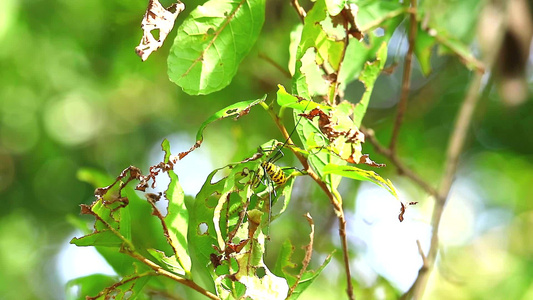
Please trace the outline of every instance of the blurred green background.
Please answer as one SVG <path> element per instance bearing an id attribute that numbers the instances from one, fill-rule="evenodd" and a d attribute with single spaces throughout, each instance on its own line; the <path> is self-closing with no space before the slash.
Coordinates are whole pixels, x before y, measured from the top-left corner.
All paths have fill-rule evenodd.
<path id="1" fill-rule="evenodd" d="M 83 267 L 99 265 L 90 252 L 77 252 L 67 243 L 76 233 L 68 219 L 79 214 L 79 203 L 92 203 L 94 187 L 77 179 L 80 168 L 94 168 L 115 177 L 127 166 L 134 165 L 144 170 L 160 159 L 159 146 L 163 138 L 169 138 L 174 152 L 188 150 L 199 126 L 209 115 L 233 102 L 258 98 L 268 92 L 270 101 L 278 83 L 289 87 L 291 81 L 261 55 L 265 55 L 285 67 L 288 61 L 289 32 L 299 21 L 288 1 L 267 1 L 267 20 L 257 46 L 245 60 L 230 87 L 209 96 L 190 97 L 167 79 L 166 59 L 175 31 L 162 48 L 143 63 L 133 52 L 142 34 L 140 23 L 148 1 L 1 0 L 0 5 L 0 216 L 0 299 L 65 299 L 64 282 L 76 275 L 86 275 Z M 533 299 L 533 103 L 530 92 L 526 101 L 518 106 L 506 106 L 489 79 L 469 133 L 452 194 L 441 225 L 442 252 L 426 293 L 427 299 Z M 420 202 L 408 211 L 404 224 L 397 221 L 398 204 L 382 191 L 370 185 L 346 182 L 341 186 L 348 212 L 354 275 L 359 291 L 368 287 L 368 298 L 389 298 L 410 286 L 421 263 L 415 242 L 418 238 L 427 250 L 432 201 L 418 187 L 396 174 L 390 163 L 380 174 L 391 179 L 400 191 L 402 198 Z M 458 107 L 464 97 L 471 74 L 456 57 L 441 57 L 434 55 L 432 75 L 424 78 L 415 61 L 411 98 L 398 148 L 406 163 L 434 185 L 438 184 L 443 168 L 444 153 Z M 186 192 L 195 195 L 209 170 L 241 159 L 270 138 L 282 139 L 267 114 L 259 108 L 236 122 L 226 120 L 206 129 L 205 141 L 197 154 L 177 167 Z M 291 212 L 273 225 L 273 249 L 287 237 L 305 244 L 309 228 L 301 215 L 308 210 L 317 223 L 316 253 L 317 263 L 338 246 L 337 225 L 328 203 L 320 191 L 304 179 L 297 186 L 299 192 L 291 204 Z M 384 144 L 390 138 L 401 81 L 401 66 L 379 79 L 364 124 L 374 130 Z M 453 1 L 443 6 L 455 17 L 440 21 L 462 39 L 470 42 L 475 35 L 475 23 L 480 1 Z M 334 260 L 303 299 L 344 298 L 344 281 L 342 265 Z M 389 64 L 402 63 L 407 42 L 401 31 L 391 40 Z M 356 99 L 362 90 L 358 83 L 348 86 L 346 99 Z M 362 149 L 378 162 L 388 162 L 367 144 Z M 528 74 L 528 90 L 533 88 L 530 55 Z M 293 157 L 287 156 L 281 164 L 298 166 Z M 188 12 L 197 4 L 185 2 Z"/>

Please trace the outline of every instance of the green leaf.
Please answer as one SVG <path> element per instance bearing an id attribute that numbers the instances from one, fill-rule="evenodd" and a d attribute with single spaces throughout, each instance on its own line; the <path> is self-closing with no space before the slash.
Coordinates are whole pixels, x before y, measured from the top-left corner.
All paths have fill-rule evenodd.
<path id="1" fill-rule="evenodd" d="M 201 125 L 196 135 L 197 144 L 203 142 L 203 132 L 206 127 L 213 122 L 229 117 L 233 117 L 237 118 L 245 114 L 247 114 L 251 107 L 257 104 L 266 100 L 266 95 L 259 99 L 244 101 L 233 104 L 225 108 L 220 110 L 211 116 L 205 121 Z"/>
<path id="2" fill-rule="evenodd" d="M 364 69 L 358 79 L 363 83 L 365 87 L 365 91 L 361 99 L 357 104 L 355 108 L 354 115 L 354 123 L 357 127 L 361 127 L 362 120 L 366 112 L 375 83 L 385 64 L 387 56 L 387 43 L 382 43 L 380 48 L 377 53 L 377 57 L 375 61 L 371 62 L 366 62 Z"/>
<path id="3" fill-rule="evenodd" d="M 103 205 L 101 201 L 93 205 L 92 211 L 103 219 L 129 241 L 132 242 L 131 236 L 135 236 L 134 244 L 136 248 L 146 248 L 147 245 L 161 249 L 167 250 L 168 246 L 165 240 L 161 226 L 157 219 L 151 215 L 151 208 L 147 201 L 139 197 L 132 187 L 126 186 L 122 192 L 128 198 L 129 202 L 127 206 L 111 213 L 110 208 Z M 79 238 L 74 238 L 71 243 L 81 246 L 96 246 L 96 249 L 119 275 L 124 276 L 133 272 L 133 264 L 136 260 L 122 253 L 113 248 L 123 246 L 123 242 L 118 236 L 111 232 L 107 226 L 99 220 L 96 220 L 94 227 L 88 232 L 84 230 L 86 236 Z M 77 173 L 79 178 L 92 184 L 96 187 L 102 187 L 108 185 L 114 180 L 104 173 L 94 169 L 82 169 Z M 104 197 L 104 199 L 112 200 L 117 194 L 117 189 L 113 187 Z M 135 222 L 131 222 L 132 218 Z"/>
<path id="4" fill-rule="evenodd" d="M 286 279 L 290 286 L 292 286 L 297 282 L 297 277 L 289 272 L 290 269 L 294 269 L 298 266 L 290 260 L 294 251 L 294 247 L 290 241 L 286 240 L 282 245 L 275 265 L 274 272 L 277 276 L 282 276 Z M 316 270 L 308 270 L 303 273 L 297 285 L 294 289 L 292 293 L 287 299 L 297 299 L 305 289 L 307 289 L 323 270 L 327 264 L 331 261 L 332 255 L 329 255 L 321 266 Z"/>
<path id="5" fill-rule="evenodd" d="M 288 299 L 296 299 L 300 297 L 303 292 L 307 289 L 320 274 L 329 263 L 332 259 L 332 255 L 330 254 L 325 260 L 319 268 L 313 271 L 311 270 L 306 271 L 302 276 L 298 284 L 291 295 Z"/>
<path id="6" fill-rule="evenodd" d="M 294 269 L 297 265 L 290 260 L 294 252 L 294 247 L 290 241 L 291 240 L 286 240 L 282 245 L 277 258 L 273 272 L 276 275 L 285 277 L 291 285 L 295 282 L 295 279 L 290 280 L 288 279 L 294 276 L 289 273 L 288 269 Z"/>
<path id="7" fill-rule="evenodd" d="M 310 110 L 314 108 L 319 108 L 325 110 L 332 109 L 331 107 L 317 103 L 313 101 L 307 100 L 302 100 L 295 96 L 288 93 L 282 85 L 278 85 L 277 100 L 278 105 L 283 109 L 286 108 L 291 108 L 303 111 L 304 110 Z"/>
<path id="8" fill-rule="evenodd" d="M 105 288 L 115 283 L 117 279 L 117 276 L 112 276 L 100 274 L 95 274 L 87 276 L 73 279 L 66 283 L 66 293 L 67 299 L 72 300 L 76 299 L 79 300 L 85 300 L 87 296 L 95 296 L 101 291 Z"/>
<path id="9" fill-rule="evenodd" d="M 189 278 L 190 276 L 191 266 L 191 262 L 188 250 L 187 232 L 188 232 L 189 213 L 185 205 L 184 194 L 177 175 L 173 170 L 169 170 L 168 173 L 170 180 L 169 186 L 165 192 L 165 196 L 169 202 L 167 215 L 164 219 L 168 233 L 169 242 L 174 251 L 175 257 Z M 170 153 L 171 155 L 169 142 L 165 139 L 162 143 L 162 148 L 165 153 L 164 163 L 169 163 Z"/>
<path id="10" fill-rule="evenodd" d="M 431 73 L 431 65 L 430 61 L 431 57 L 432 49 L 435 44 L 435 38 L 428 33 L 419 26 L 417 32 L 414 51 L 424 75 L 427 76 Z"/>
<path id="11" fill-rule="evenodd" d="M 209 174 L 202 188 L 192 203 L 187 203 L 190 219 L 188 232 L 189 248 L 194 267 L 203 278 L 210 278 L 211 282 L 218 276 L 214 274 L 212 256 L 217 256 L 221 254 L 214 249 L 214 246 L 224 251 L 226 245 L 227 233 L 235 228 L 239 213 L 250 196 L 249 191 L 251 183 L 255 180 L 255 173 L 251 172 L 258 169 L 260 161 L 251 161 L 247 163 L 231 164 L 225 167 L 215 170 Z M 228 172 L 226 176 L 215 182 L 213 178 L 223 172 Z M 244 175 L 245 171 L 249 174 Z"/>
<path id="12" fill-rule="evenodd" d="M 291 75 L 295 75 L 295 68 L 296 66 L 298 46 L 299 46 L 303 28 L 303 24 L 299 23 L 293 29 L 290 33 L 289 57 L 288 68 Z"/>
<path id="13" fill-rule="evenodd" d="M 296 60 L 295 73 L 293 79 L 293 89 L 301 96 L 308 99 L 313 95 L 327 93 L 328 86 L 322 76 L 323 72 L 319 69 L 319 65 L 325 64 L 334 70 L 339 69 L 343 57 L 344 43 L 343 39 L 339 41 L 335 36 L 331 36 L 323 29 L 326 27 L 331 27 L 331 21 L 328 25 L 323 23 L 326 19 L 328 15 L 326 5 L 324 0 L 318 0 L 313 7 L 308 13 L 304 21 L 304 26 L 297 51 Z"/>
<path id="14" fill-rule="evenodd" d="M 358 1 L 358 12 L 356 17 L 356 21 L 359 28 L 362 32 L 367 32 L 377 27 L 382 25 L 395 17 L 404 15 L 406 12 L 406 7 L 403 6 L 401 2 L 397 1 Z"/>
<path id="15" fill-rule="evenodd" d="M 439 49 L 439 54 L 452 54 L 456 55 L 462 59 L 467 68 L 471 70 L 483 70 L 485 65 L 475 58 L 475 57 L 469 49 L 469 47 L 462 42 L 453 37 L 441 33 L 437 33 L 437 38 L 440 42 Z"/>
<path id="16" fill-rule="evenodd" d="M 120 281 L 116 282 L 116 278 L 109 276 L 97 274 L 79 278 L 72 280 L 67 283 L 67 288 L 78 287 L 81 289 L 79 295 L 72 295 L 74 299 L 85 299 L 90 296 L 94 297 L 100 293 L 102 294 L 96 299 L 129 299 L 133 300 L 140 296 L 143 288 L 150 279 L 153 274 L 152 272 L 141 274 L 134 273 L 124 277 Z"/>
<path id="17" fill-rule="evenodd" d="M 363 181 L 369 181 L 374 183 L 384 188 L 390 192 L 395 198 L 399 200 L 397 192 L 391 181 L 383 179 L 381 176 L 373 171 L 369 171 L 352 166 L 348 166 L 329 164 L 324 167 L 323 172 L 327 174 L 331 173 L 340 175 L 344 177 L 349 178 L 356 180 Z"/>
<path id="18" fill-rule="evenodd" d="M 359 41 L 355 39 L 350 39 L 344 59 L 344 63 L 338 75 L 338 80 L 340 83 L 339 89 L 343 92 L 349 83 L 360 76 L 367 62 L 375 60 L 378 52 L 384 43 L 388 43 L 396 29 L 405 17 L 405 9 L 396 1 L 392 3 L 385 1 L 357 1 L 358 11 L 356 18 L 360 30 L 364 31 L 366 37 L 364 41 Z M 373 29 L 379 26 L 382 31 L 379 35 Z"/>
<path id="19" fill-rule="evenodd" d="M 265 14 L 265 0 L 243 0 L 239 1 L 221 0 L 210 0 L 194 9 L 179 28 L 168 58 L 168 73 L 171 80 L 181 87 L 187 93 L 192 95 L 207 94 L 217 91 L 227 86 L 235 75 L 242 60 L 248 54 L 258 37 L 264 22 Z"/>
<path id="20" fill-rule="evenodd" d="M 175 255 L 169 256 L 171 257 L 166 256 L 164 252 L 159 250 L 153 249 L 147 249 L 147 250 L 159 263 L 159 265 L 172 272 L 178 275 L 184 276 L 186 274 L 180 263 L 177 259 Z"/>

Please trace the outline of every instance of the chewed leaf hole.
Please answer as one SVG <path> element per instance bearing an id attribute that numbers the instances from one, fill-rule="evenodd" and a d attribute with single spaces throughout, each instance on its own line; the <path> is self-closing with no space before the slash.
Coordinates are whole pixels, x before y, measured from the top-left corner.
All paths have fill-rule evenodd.
<path id="1" fill-rule="evenodd" d="M 198 235 L 204 235 L 208 234 L 208 224 L 204 222 L 198 225 L 197 231 Z"/>

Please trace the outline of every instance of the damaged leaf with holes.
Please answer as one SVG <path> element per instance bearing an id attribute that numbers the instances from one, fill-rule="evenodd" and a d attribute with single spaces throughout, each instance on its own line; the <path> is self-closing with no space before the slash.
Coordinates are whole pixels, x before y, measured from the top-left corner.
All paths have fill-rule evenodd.
<path id="1" fill-rule="evenodd" d="M 92 215 L 95 219 L 93 229 L 84 236 L 72 239 L 71 243 L 80 246 L 96 246 L 99 251 L 121 277 L 113 284 L 100 291 L 93 299 L 115 295 L 122 297 L 136 297 L 144 285 L 151 279 L 156 286 L 161 284 L 161 280 L 153 265 L 140 263 L 144 254 L 161 268 L 184 278 L 191 278 L 191 261 L 188 251 L 187 230 L 189 219 L 184 200 L 184 195 L 176 175 L 173 171 L 173 164 L 170 159 L 170 147 L 168 141 L 164 139 L 162 146 L 165 156 L 163 161 L 151 167 L 148 175 L 143 175 L 140 169 L 133 166 L 126 168 L 115 180 L 112 184 L 104 187 L 97 188 L 95 192 L 96 200 L 90 205 L 82 205 L 82 213 Z M 160 200 L 162 194 L 144 193 L 145 199 L 141 199 L 135 190 L 144 192 L 147 187 L 154 187 L 156 183 L 156 176 L 161 172 L 167 173 L 171 179 L 169 185 L 164 194 L 168 202 L 166 216 L 161 213 L 155 203 Z M 80 173 L 80 177 L 100 186 L 109 181 L 93 171 L 87 170 Z M 87 284 L 85 280 L 80 280 L 78 284 Z"/>
<path id="2" fill-rule="evenodd" d="M 255 155 L 237 164 L 231 164 L 223 168 L 213 171 L 208 177 L 204 185 L 189 208 L 191 219 L 189 233 L 189 239 L 192 245 L 194 261 L 198 262 L 197 266 L 202 266 L 204 275 L 209 275 L 215 283 L 215 287 L 219 296 L 224 299 L 230 298 L 249 297 L 256 299 L 257 295 L 268 295 L 270 299 L 285 299 L 288 288 L 285 279 L 273 275 L 263 261 L 263 257 L 265 246 L 265 233 L 269 221 L 268 212 L 271 199 L 272 187 L 262 186 L 260 167 L 262 152 Z M 276 197 L 283 195 L 286 200 L 280 213 L 285 209 L 290 198 L 291 180 Z M 217 180 L 216 176 L 225 176 Z"/>
<path id="3" fill-rule="evenodd" d="M 339 31 L 334 29 L 331 19 L 327 13 L 327 8 L 324 0 L 318 0 L 307 14 L 301 34 L 299 44 L 296 50 L 295 61 L 296 59 L 295 72 L 293 78 L 293 90 L 300 96 L 308 98 L 317 94 L 328 95 L 329 83 L 336 80 L 336 78 L 323 78 L 321 68 L 338 71 L 340 67 L 343 55 L 342 54 L 345 45 L 342 35 L 336 34 Z"/>
<path id="4" fill-rule="evenodd" d="M 292 261 L 292 257 L 294 253 L 295 249 L 290 240 L 286 240 L 282 245 L 274 268 L 273 273 L 286 279 L 290 287 L 287 299 L 298 299 L 301 295 L 313 282 L 320 274 L 332 259 L 332 255 L 328 255 L 322 264 L 315 270 L 302 270 L 302 266 Z"/>
<path id="5" fill-rule="evenodd" d="M 166 258 L 178 262 L 181 269 L 177 272 L 177 266 L 173 266 L 174 272 L 180 275 L 186 275 L 186 277 L 191 278 L 191 262 L 188 247 L 187 235 L 189 219 L 189 214 L 186 208 L 185 203 L 184 193 L 179 181 L 177 174 L 171 169 L 166 171 L 170 178 L 170 182 L 165 192 L 165 196 L 168 201 L 167 215 L 162 220 L 164 228 L 167 228 L 167 239 L 169 244 L 172 248 L 174 253 L 171 257 Z M 166 138 L 162 143 L 162 148 L 165 154 L 164 159 L 164 163 L 170 163 L 170 144 Z"/>
<path id="6" fill-rule="evenodd" d="M 173 27 L 176 19 L 181 12 L 185 9 L 185 5 L 179 1 L 173 4 L 166 9 L 160 4 L 158 0 L 150 0 L 145 14 L 142 21 L 141 26 L 143 30 L 143 36 L 139 45 L 135 49 L 136 54 L 141 57 L 142 61 L 144 61 L 155 51 L 160 48 Z"/>

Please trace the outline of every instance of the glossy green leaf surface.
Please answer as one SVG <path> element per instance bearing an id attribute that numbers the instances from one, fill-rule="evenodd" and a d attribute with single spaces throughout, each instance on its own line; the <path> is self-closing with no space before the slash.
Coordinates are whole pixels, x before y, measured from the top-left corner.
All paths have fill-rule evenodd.
<path id="1" fill-rule="evenodd" d="M 251 49 L 260 33 L 265 17 L 265 0 L 211 0 L 197 7 L 187 18 L 179 28 L 168 58 L 168 74 L 171 80 L 180 86 L 187 93 L 192 95 L 207 94 L 217 91 L 227 86 L 235 75 L 242 60 Z"/>

